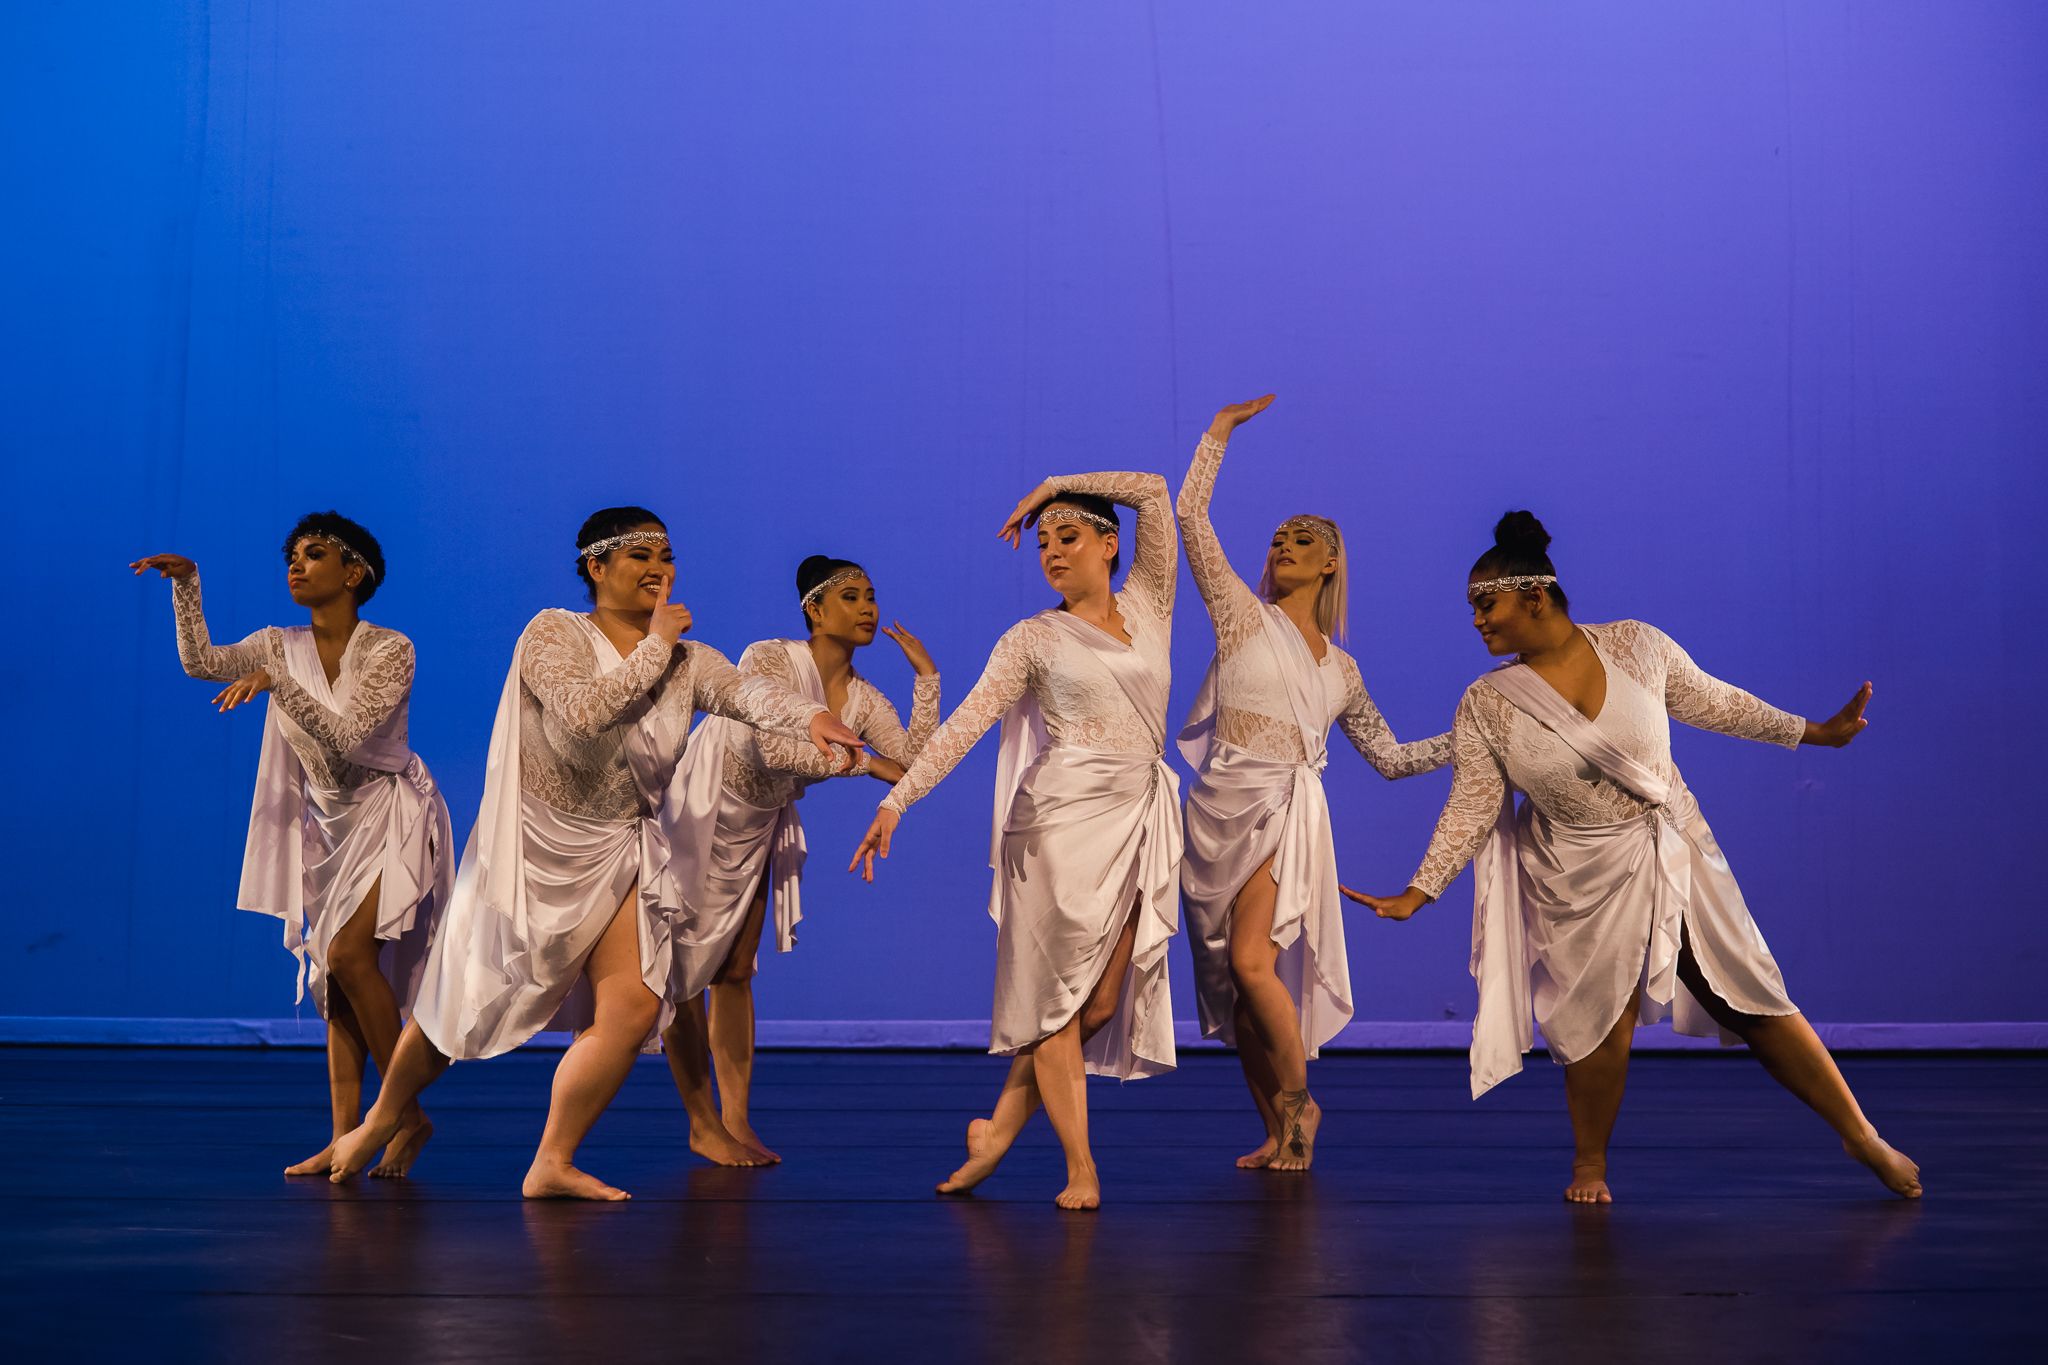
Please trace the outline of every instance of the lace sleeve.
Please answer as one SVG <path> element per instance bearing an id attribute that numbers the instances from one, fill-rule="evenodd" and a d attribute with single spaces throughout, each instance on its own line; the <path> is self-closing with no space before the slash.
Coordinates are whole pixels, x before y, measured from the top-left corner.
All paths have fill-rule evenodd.
<path id="1" fill-rule="evenodd" d="M 406 700 L 412 685 L 416 664 L 414 646 L 401 635 L 392 634 L 367 651 L 357 670 L 347 704 L 338 714 L 318 701 L 293 678 L 282 662 L 282 637 L 278 636 L 270 666 L 273 701 L 319 743 L 344 758 L 388 719 Z"/>
<path id="2" fill-rule="evenodd" d="M 828 709 L 786 684 L 768 676 L 743 674 L 715 648 L 701 644 L 688 645 L 693 702 L 698 710 L 742 721 L 766 736 L 775 734 L 808 736 L 811 718 Z"/>
<path id="3" fill-rule="evenodd" d="M 929 792 L 963 759 L 981 737 L 1024 695 L 1036 664 L 1030 637 L 1033 624 L 1028 621 L 1013 627 L 997 642 L 983 674 L 952 715 L 932 735 L 904 775 L 881 804 L 900 813 Z"/>
<path id="4" fill-rule="evenodd" d="M 1134 509 L 1135 526 L 1130 539 L 1135 545 L 1124 590 L 1134 589 L 1153 613 L 1164 620 L 1171 617 L 1176 579 L 1175 528 L 1166 482 L 1156 474 L 1133 472 L 1106 472 L 1054 477 L 1049 482 L 1063 491 L 1093 494 Z"/>
<path id="5" fill-rule="evenodd" d="M 1457 710 L 1451 732 L 1453 783 L 1426 853 L 1410 884 L 1435 900 L 1481 848 L 1496 823 L 1508 789 L 1505 774 L 1483 715 L 1488 704 L 1479 694 L 1490 691 L 1482 681 L 1468 689 Z"/>
<path id="6" fill-rule="evenodd" d="M 266 632 L 259 629 L 233 646 L 217 646 L 212 643 L 204 615 L 199 573 L 195 570 L 191 575 L 171 582 L 179 658 L 185 672 L 191 677 L 219 681 L 232 681 L 267 665 L 269 657 L 264 639 Z"/>
<path id="7" fill-rule="evenodd" d="M 803 700 L 809 707 L 796 731 L 755 728 L 754 740 L 764 764 L 772 771 L 819 779 L 842 775 L 860 775 L 868 772 L 868 752 L 857 752 L 853 769 L 841 769 L 838 757 L 821 752 L 808 738 L 809 717 L 821 708 L 804 696 Z M 742 653 L 737 672 L 743 680 L 768 680 L 787 693 L 801 697 L 787 651 L 779 641 L 766 641 L 751 645 Z"/>
<path id="8" fill-rule="evenodd" d="M 1178 494 L 1175 507 L 1191 573 L 1212 619 L 1219 657 L 1230 653 L 1262 630 L 1262 614 L 1257 596 L 1231 568 L 1214 529 L 1209 510 L 1226 444 L 1204 433 Z"/>
<path id="9" fill-rule="evenodd" d="M 914 685 L 911 728 L 906 731 L 894 706 L 882 692 L 864 679 L 860 681 L 865 690 L 866 706 L 859 728 L 872 749 L 908 769 L 928 742 L 938 723 L 939 680 L 937 675 L 918 677 Z"/>
<path id="10" fill-rule="evenodd" d="M 1665 704 L 1670 717 L 1700 729 L 1788 747 L 1797 747 L 1805 731 L 1805 719 L 1776 708 L 1751 694 L 1702 671 L 1683 648 L 1662 631 L 1647 625 L 1637 623 L 1641 637 L 1637 647 L 1660 653 L 1663 666 Z"/>
<path id="11" fill-rule="evenodd" d="M 589 644 L 566 612 L 548 611 L 530 623 L 520 650 L 521 680 L 538 699 L 544 711 L 578 739 L 593 740 L 614 724 L 625 710 L 644 695 L 666 671 L 674 649 L 670 642 L 652 634 L 643 638 L 619 668 L 600 674 Z"/>
<path id="12" fill-rule="evenodd" d="M 1338 719 L 1339 726 L 1357 750 L 1379 774 L 1390 780 L 1431 772 L 1452 760 L 1452 733 L 1445 732 L 1423 740 L 1397 743 L 1386 721 L 1364 686 L 1355 660 L 1346 653 L 1340 665 L 1346 669 L 1348 685 L 1345 709 Z"/>

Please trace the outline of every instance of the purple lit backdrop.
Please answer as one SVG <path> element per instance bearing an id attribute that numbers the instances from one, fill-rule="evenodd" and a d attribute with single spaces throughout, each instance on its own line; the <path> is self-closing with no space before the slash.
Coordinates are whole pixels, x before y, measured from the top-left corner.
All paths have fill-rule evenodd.
<path id="1" fill-rule="evenodd" d="M 571 534 L 595 505 L 643 500 L 671 519 L 698 636 L 729 651 L 795 626 L 793 564 L 813 550 L 863 559 L 893 614 L 927 639 L 957 703 L 1001 629 L 1048 600 L 1033 563 L 992 538 L 1014 498 L 1043 474 L 1109 466 L 1179 473 L 1215 405 L 1277 389 L 1225 466 L 1218 521 L 1247 570 L 1276 518 L 1303 509 L 1337 516 L 1353 545 L 1353 651 L 1400 736 L 1431 733 L 1486 661 L 1462 615 L 1461 578 L 1503 508 L 1537 509 L 1585 620 L 1638 614 L 1667 628 L 1710 669 L 1793 709 L 1824 714 L 1873 677 L 1873 731 L 1849 753 L 1783 752 L 1682 731 L 1678 751 L 1801 1001 L 1820 1020 L 2041 1019 L 2045 898 L 2025 864 L 2043 738 L 2038 582 L 2048 355 L 2048 7 L 2011 3 L 1095 4 L 192 4 L 103 11 L 33 2 L 0 18 L 7 236 L 4 443 L 17 636 L 0 673 L 14 717 L 11 905 L 0 931 L 0 1015 L 286 1016 L 292 975 L 272 922 L 231 910 L 259 718 L 217 718 L 175 666 L 167 588 L 126 577 L 132 555 L 178 549 L 203 563 L 215 632 L 232 637 L 288 614 L 275 544 L 296 513 L 334 504 L 378 531 L 392 570 L 371 614 L 420 645 L 413 734 L 467 829 L 511 640 L 535 609 L 577 601 Z M 763 965 L 764 1019 L 985 1017 L 992 955 L 984 862 L 992 757 L 985 747 L 911 816 L 876 888 L 838 871 L 882 788 L 866 781 L 817 790 L 804 806 L 813 858 L 802 950 Z M 1360 1019 L 1467 1017 L 1468 882 L 1409 926 L 1352 923 Z M 1385 785 L 1344 749 L 1329 774 L 1347 881 L 1393 890 L 1416 863 L 1448 779 Z M 1177 628 L 1176 724 L 1208 658 L 1208 624 L 1186 579 Z M 883 641 L 862 662 L 900 700 L 909 670 Z M 1179 1013 L 1193 1013 L 1181 946 L 1175 949 Z"/>

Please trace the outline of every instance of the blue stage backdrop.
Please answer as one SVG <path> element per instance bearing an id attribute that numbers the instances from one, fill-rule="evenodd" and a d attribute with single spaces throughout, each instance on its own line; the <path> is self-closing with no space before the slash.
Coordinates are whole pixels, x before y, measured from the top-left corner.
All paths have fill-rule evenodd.
<path id="1" fill-rule="evenodd" d="M 1649 618 L 1710 669 L 1792 709 L 1824 716 L 1873 678 L 1872 729 L 1851 751 L 1797 753 L 1682 731 L 1676 745 L 1799 1000 L 1823 1021 L 2038 1020 L 2048 923 L 2031 846 L 2043 745 L 2042 540 L 2048 349 L 2048 6 L 2010 3 L 1095 4 L 163 3 L 110 8 L 21 0 L 0 21 L 6 198 L 5 525 L 12 575 L 8 903 L 0 937 L 0 1015 L 291 1016 L 291 967 L 272 921 L 232 909 L 261 714 L 215 715 L 175 662 L 168 586 L 129 578 L 126 560 L 169 549 L 201 562 L 217 635 L 291 619 L 278 543 L 298 513 L 336 506 L 381 536 L 391 571 L 370 615 L 418 642 L 412 733 L 467 831 L 511 642 L 535 610 L 579 603 L 572 533 L 596 506 L 644 501 L 671 521 L 697 637 L 728 651 L 799 626 L 792 571 L 812 551 L 863 560 L 892 616 L 927 640 L 957 703 L 1002 629 L 1050 600 L 1032 559 L 994 538 L 1011 503 L 1042 475 L 1112 466 L 1180 475 L 1210 411 L 1271 389 L 1280 401 L 1232 447 L 1218 498 L 1226 545 L 1249 574 L 1276 519 L 1306 509 L 1337 517 L 1352 546 L 1352 649 L 1400 737 L 1435 732 L 1486 660 L 1462 606 L 1463 575 L 1504 508 L 1537 510 L 1583 619 Z M 764 1019 L 969 1019 L 987 1012 L 990 743 L 910 816 L 875 887 L 840 870 L 882 788 L 844 781 L 805 801 L 812 860 L 801 951 L 763 964 Z M 1351 923 L 1360 1020 L 1469 1018 L 1469 880 L 1410 924 Z M 1386 785 L 1343 748 L 1329 775 L 1346 881 L 1398 890 L 1422 852 L 1448 777 Z M 1184 574 L 1176 638 L 1175 724 L 1199 681 L 1212 636 Z M 862 668 L 907 704 L 909 669 L 885 640 Z M 1192 1015 L 1184 945 L 1175 946 L 1177 1012 Z"/>

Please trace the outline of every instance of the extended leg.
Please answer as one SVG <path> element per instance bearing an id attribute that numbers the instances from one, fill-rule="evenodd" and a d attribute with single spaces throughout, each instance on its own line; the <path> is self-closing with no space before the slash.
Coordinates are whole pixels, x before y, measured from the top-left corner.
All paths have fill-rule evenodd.
<path id="1" fill-rule="evenodd" d="M 1612 1196 L 1606 1181 L 1608 1146 L 1624 1093 L 1641 988 L 1635 990 L 1609 1033 L 1591 1055 L 1565 1066 L 1566 1095 L 1575 1141 L 1572 1180 L 1563 1197 L 1577 1203 L 1612 1203 Z"/>

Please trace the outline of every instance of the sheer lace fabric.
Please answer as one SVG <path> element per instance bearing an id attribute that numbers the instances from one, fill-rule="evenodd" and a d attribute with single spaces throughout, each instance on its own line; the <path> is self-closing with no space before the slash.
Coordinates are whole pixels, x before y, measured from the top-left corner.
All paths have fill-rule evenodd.
<path id="1" fill-rule="evenodd" d="M 214 645 L 205 619 L 199 573 L 172 582 L 180 662 L 191 677 L 227 682 L 263 668 L 271 677 L 270 701 L 278 712 L 281 731 L 314 785 L 330 791 L 353 790 L 377 775 L 377 771 L 350 761 L 347 755 L 407 704 L 415 670 L 415 650 L 404 634 L 361 621 L 346 645 L 333 692 L 344 701 L 339 713 L 316 700 L 293 680 L 283 656 L 284 633 L 280 627 L 265 627 L 228 646 Z M 405 739 L 402 719 L 395 738 Z"/>
<path id="2" fill-rule="evenodd" d="M 1649 809 L 1644 803 L 1603 776 L 1547 728 L 1533 721 L 1481 679 L 1468 688 L 1456 712 L 1452 732 L 1454 775 L 1452 789 L 1424 859 L 1410 884 L 1435 898 L 1477 852 L 1492 829 L 1509 786 L 1521 792 L 1552 820 L 1571 825 L 1606 825 L 1638 817 Z M 1667 634 L 1644 622 L 1624 621 L 1582 628 L 1605 666 L 1638 683 L 1638 689 L 1610 687 L 1596 724 L 1622 748 L 1659 771 L 1680 792 L 1684 782 L 1671 758 L 1669 720 L 1675 719 L 1705 730 L 1796 748 L 1806 722 L 1704 672 Z"/>
<path id="3" fill-rule="evenodd" d="M 882 805 L 900 812 L 928 793 L 1028 690 L 1043 711 L 1049 743 L 1120 753 L 1158 753 L 1155 723 L 1141 716 L 1113 677 L 1084 657 L 1086 651 L 1041 619 L 1030 618 L 1010 628 L 998 641 L 980 679 L 930 740 Z M 1135 551 L 1125 585 L 1114 597 L 1131 645 L 1148 665 L 1163 671 L 1170 668 L 1170 631 L 1176 573 L 1173 522 L 1164 479 L 1150 473 L 1106 473 L 1052 479 L 1062 489 L 1101 495 L 1136 509 Z"/>
<path id="4" fill-rule="evenodd" d="M 777 808 L 799 798 L 810 784 L 841 774 L 835 760 L 821 753 L 807 739 L 750 729 L 742 740 L 726 749 L 722 777 L 725 787 L 749 805 L 765 809 Z M 850 680 L 840 719 L 868 742 L 870 749 L 908 769 L 938 726 L 940 675 L 918 676 L 914 682 L 910 728 L 905 729 L 894 706 L 877 687 L 856 672 Z M 742 675 L 767 677 L 795 692 L 800 687 L 783 641 L 769 640 L 749 645 L 738 664 Z M 866 750 L 858 755 L 853 774 L 864 774 L 870 769 Z"/>

